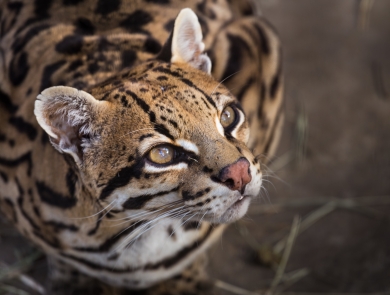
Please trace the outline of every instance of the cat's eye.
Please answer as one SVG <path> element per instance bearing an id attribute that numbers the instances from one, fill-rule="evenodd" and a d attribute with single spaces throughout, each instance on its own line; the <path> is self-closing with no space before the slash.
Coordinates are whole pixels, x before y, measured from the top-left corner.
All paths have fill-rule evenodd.
<path id="1" fill-rule="evenodd" d="M 221 115 L 220 121 L 222 126 L 225 128 L 227 128 L 235 122 L 236 118 L 236 113 L 232 107 L 231 106 L 227 106 L 223 111 Z"/>
<path id="2" fill-rule="evenodd" d="M 170 162 L 174 159 L 174 155 L 175 151 L 174 150 L 171 146 L 167 145 L 160 145 L 151 149 L 148 155 L 149 160 L 157 164 L 166 164 Z"/>

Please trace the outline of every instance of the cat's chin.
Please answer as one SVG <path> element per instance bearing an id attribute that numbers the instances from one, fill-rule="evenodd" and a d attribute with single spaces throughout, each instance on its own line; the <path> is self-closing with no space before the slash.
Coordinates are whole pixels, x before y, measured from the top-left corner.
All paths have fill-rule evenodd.
<path id="1" fill-rule="evenodd" d="M 246 213 L 247 211 L 252 198 L 248 196 L 243 196 L 243 197 L 239 199 L 230 206 L 220 217 L 215 220 L 212 221 L 215 223 L 231 223 L 236 221 L 243 217 Z"/>

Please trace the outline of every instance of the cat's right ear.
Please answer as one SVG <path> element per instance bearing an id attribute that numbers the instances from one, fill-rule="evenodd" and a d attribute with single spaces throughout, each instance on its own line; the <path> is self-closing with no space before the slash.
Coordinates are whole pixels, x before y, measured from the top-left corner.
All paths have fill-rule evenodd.
<path id="1" fill-rule="evenodd" d="M 34 113 L 40 126 L 44 129 L 49 136 L 51 142 L 56 149 L 62 153 L 70 154 L 78 165 L 82 163 L 84 149 L 88 146 L 89 139 L 95 135 L 96 125 L 97 118 L 104 112 L 109 103 L 105 101 L 97 101 L 91 94 L 71 87 L 59 86 L 55 86 L 44 90 L 36 99 Z"/>

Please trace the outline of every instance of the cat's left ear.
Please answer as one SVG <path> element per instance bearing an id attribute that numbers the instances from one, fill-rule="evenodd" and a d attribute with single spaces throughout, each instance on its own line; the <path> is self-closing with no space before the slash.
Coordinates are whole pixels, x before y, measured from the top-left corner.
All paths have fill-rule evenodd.
<path id="1" fill-rule="evenodd" d="M 196 15 L 191 9 L 186 8 L 181 10 L 175 21 L 173 31 L 157 58 L 161 60 L 168 61 L 172 63 L 186 63 L 198 69 L 210 74 L 211 70 L 211 60 L 204 52 L 205 45 L 202 41 L 203 37 L 200 24 Z"/>

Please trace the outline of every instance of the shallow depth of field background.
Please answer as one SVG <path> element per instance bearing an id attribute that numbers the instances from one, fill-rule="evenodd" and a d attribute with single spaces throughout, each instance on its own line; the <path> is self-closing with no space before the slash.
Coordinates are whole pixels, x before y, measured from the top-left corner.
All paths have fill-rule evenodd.
<path id="1" fill-rule="evenodd" d="M 254 201 L 246 217 L 229 227 L 222 238 L 210 251 L 209 272 L 222 294 L 261 294 L 266 291 L 294 294 L 305 292 L 316 293 L 390 293 L 390 0 L 257 0 L 258 7 L 279 33 L 283 44 L 286 109 L 286 123 L 278 154 L 265 171 L 267 183 L 260 199 Z M 0 294 L 38 294 L 23 286 L 18 276 L 21 272 L 27 274 L 39 282 L 44 282 L 46 270 L 44 259 L 0 217 Z"/>

